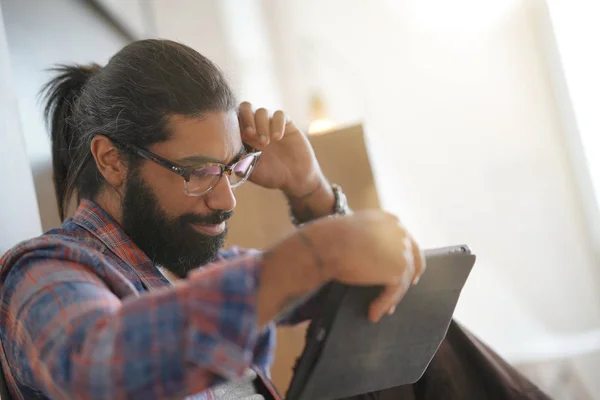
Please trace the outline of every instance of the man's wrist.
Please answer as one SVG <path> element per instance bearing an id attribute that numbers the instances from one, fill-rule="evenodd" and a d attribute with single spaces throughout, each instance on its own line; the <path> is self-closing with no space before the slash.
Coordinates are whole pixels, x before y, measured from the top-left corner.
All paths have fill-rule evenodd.
<path id="1" fill-rule="evenodd" d="M 312 221 L 312 220 L 331 215 L 334 211 L 336 203 L 336 196 L 330 183 L 322 176 L 318 181 L 311 189 L 301 196 L 294 196 L 286 195 L 290 208 L 290 213 L 292 220 L 296 225 Z"/>

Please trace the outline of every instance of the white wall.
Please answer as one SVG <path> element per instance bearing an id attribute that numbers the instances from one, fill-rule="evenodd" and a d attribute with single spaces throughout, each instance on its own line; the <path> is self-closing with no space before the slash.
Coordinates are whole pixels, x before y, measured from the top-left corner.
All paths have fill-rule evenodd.
<path id="1" fill-rule="evenodd" d="M 551 61 L 551 73 L 554 89 L 557 94 L 564 128 L 567 131 L 577 168 L 581 170 L 582 178 L 590 182 L 589 191 L 584 194 L 590 204 L 586 204 L 586 211 L 593 223 L 591 227 L 596 249 L 600 251 L 600 138 L 597 133 L 600 128 L 600 115 L 597 108 L 600 101 L 600 48 L 592 43 L 592 38 L 600 37 L 600 4 L 583 0 L 547 0 L 546 20 L 538 26 L 544 41 L 546 57 Z"/>
<path id="2" fill-rule="evenodd" d="M 49 137 L 42 116 L 42 103 L 38 101 L 38 92 L 51 76 L 44 71 L 56 63 L 85 63 L 96 62 L 102 65 L 127 42 L 108 26 L 83 2 L 76 0 L 2 0 L 2 8 L 5 18 L 5 28 L 10 53 L 14 87 L 17 94 L 23 134 L 29 159 L 33 172 L 42 224 L 44 230 L 60 226 L 51 174 L 51 158 Z"/>
<path id="3" fill-rule="evenodd" d="M 504 0 L 484 1 L 401 0 L 385 2 L 361 0 L 296 0 L 284 2 L 265 0 L 265 10 L 274 33 L 277 68 L 287 110 L 306 119 L 309 89 L 317 85 L 325 95 L 333 119 L 342 122 L 366 118 L 372 158 L 384 206 L 398 213 L 426 247 L 467 242 L 480 257 L 457 310 L 458 318 L 511 361 L 522 361 L 571 354 L 599 346 L 600 304 L 597 260 L 569 156 L 547 65 L 535 25 L 540 3 Z"/>
<path id="4" fill-rule="evenodd" d="M 155 20 L 153 16 L 152 3 L 146 0 L 93 0 L 125 29 L 131 35 L 137 40 L 154 35 L 155 26 L 154 25 Z"/>
<path id="5" fill-rule="evenodd" d="M 17 100 L 14 90 L 14 81 L 9 61 L 10 59 L 4 28 L 2 8 L 0 6 L 0 139 L 2 143 L 0 147 L 0 156 L 2 172 L 0 176 L 0 255 L 20 241 L 41 234 L 40 220 L 37 211 L 37 205 L 31 170 L 26 154 L 24 141 L 21 133 L 21 129 L 17 107 Z"/>
<path id="6" fill-rule="evenodd" d="M 226 38 L 225 33 L 227 29 L 226 24 L 221 15 L 221 7 L 218 0 L 177 0 L 176 4 L 169 0 L 152 0 L 152 7 L 154 15 L 157 33 L 159 37 L 182 42 L 198 51 L 221 67 L 237 87 L 238 81 L 237 76 L 239 68 L 235 63 L 233 55 Z"/>
<path id="7" fill-rule="evenodd" d="M 156 28 L 156 33 L 158 37 L 179 41 L 190 46 L 210 59 L 222 68 L 240 100 L 250 101 L 254 104 L 272 109 L 281 107 L 280 89 L 273 73 L 274 62 L 269 40 L 269 33 L 264 22 L 260 0 L 245 0 L 241 2 L 237 0 L 179 0 L 175 3 L 170 0 L 152 0 L 152 7 Z"/>
<path id="8" fill-rule="evenodd" d="M 548 9 L 547 18 L 538 25 L 545 45 L 545 53 L 551 64 L 551 73 L 554 89 L 557 96 L 563 127 L 567 135 L 569 147 L 576 172 L 579 179 L 587 217 L 591 223 L 590 228 L 596 251 L 600 248 L 600 143 L 598 133 L 600 126 L 600 115 L 597 108 L 600 101 L 600 48 L 594 44 L 594 38 L 600 37 L 600 4 L 582 0 L 547 0 Z M 582 381 L 596 398 L 600 398 L 600 383 L 597 372 L 600 361 L 600 349 L 576 358 L 572 362 Z M 588 338 L 589 343 L 600 344 L 600 333 Z"/>

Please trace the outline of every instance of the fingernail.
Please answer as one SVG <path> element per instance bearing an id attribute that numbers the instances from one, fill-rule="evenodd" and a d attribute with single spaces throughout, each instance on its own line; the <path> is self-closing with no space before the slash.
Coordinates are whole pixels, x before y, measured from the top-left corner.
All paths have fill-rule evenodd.
<path id="1" fill-rule="evenodd" d="M 396 307 L 394 306 L 393 305 L 389 311 L 388 310 L 388 315 L 393 315 L 395 311 Z"/>
<path id="2" fill-rule="evenodd" d="M 421 276 L 417 276 L 413 281 L 412 283 L 413 285 L 417 285 L 419 283 L 420 277 Z"/>
<path id="3" fill-rule="evenodd" d="M 266 136 L 262 135 L 262 137 L 261 135 L 259 141 L 264 144 L 268 141 L 267 140 Z"/>
<path id="4" fill-rule="evenodd" d="M 246 133 L 251 135 L 255 133 L 255 131 L 253 127 L 247 127 L 246 129 Z"/>
<path id="5" fill-rule="evenodd" d="M 376 314 L 370 313 L 369 314 L 369 318 L 370 322 L 375 323 L 378 321 L 378 316 Z"/>

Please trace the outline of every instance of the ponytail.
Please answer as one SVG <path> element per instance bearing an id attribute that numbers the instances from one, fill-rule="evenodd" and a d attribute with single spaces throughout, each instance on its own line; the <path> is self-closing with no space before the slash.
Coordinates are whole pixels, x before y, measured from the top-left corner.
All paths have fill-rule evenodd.
<path id="1" fill-rule="evenodd" d="M 60 65 L 50 70 L 58 74 L 42 88 L 42 94 L 45 100 L 44 115 L 51 134 L 52 150 L 53 177 L 60 218 L 64 221 L 70 200 L 74 192 L 77 179 L 89 158 L 89 150 L 82 155 L 74 149 L 86 143 L 81 143 L 78 133 L 77 124 L 73 117 L 77 106 L 77 101 L 83 90 L 85 85 L 101 68 L 96 63 L 88 66 L 73 65 L 75 66 Z"/>

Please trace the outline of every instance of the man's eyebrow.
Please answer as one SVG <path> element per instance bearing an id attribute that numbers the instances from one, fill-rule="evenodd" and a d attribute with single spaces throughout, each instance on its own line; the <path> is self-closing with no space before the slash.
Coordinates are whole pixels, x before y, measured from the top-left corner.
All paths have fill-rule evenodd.
<path id="1" fill-rule="evenodd" d="M 180 164 L 185 165 L 191 166 L 204 164 L 209 163 L 216 163 L 225 164 L 222 160 L 216 159 L 208 156 L 200 155 L 191 156 L 175 161 Z M 232 161 L 232 163 L 236 162 L 247 152 L 244 146 L 242 146 L 238 153 Z"/>
<path id="2" fill-rule="evenodd" d="M 184 165 L 192 166 L 195 165 L 199 165 L 207 163 L 221 163 L 222 161 L 207 156 L 197 155 L 195 156 L 191 156 L 184 158 L 176 160 L 177 163 Z"/>
<path id="3" fill-rule="evenodd" d="M 246 147 L 247 146 L 243 145 L 242 146 L 235 157 L 234 158 L 232 162 L 236 162 L 239 161 L 242 156 L 248 152 Z"/>

